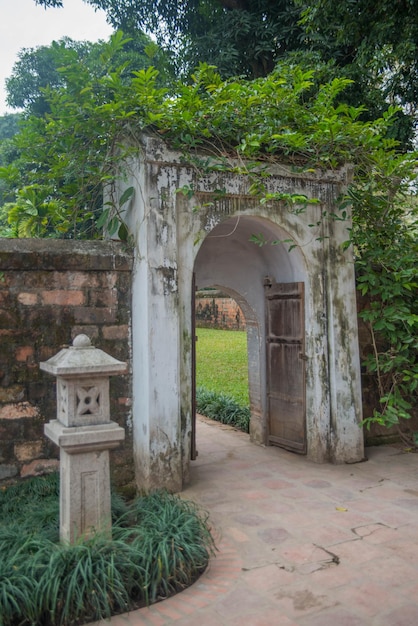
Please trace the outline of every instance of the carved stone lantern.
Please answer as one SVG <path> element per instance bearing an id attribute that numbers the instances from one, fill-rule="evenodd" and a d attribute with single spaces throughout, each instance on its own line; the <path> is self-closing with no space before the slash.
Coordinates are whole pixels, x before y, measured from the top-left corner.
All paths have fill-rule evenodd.
<path id="1" fill-rule="evenodd" d="M 64 349 L 47 361 L 39 363 L 41 369 L 57 377 L 57 418 L 46 424 L 44 429 L 47 437 L 60 447 L 60 540 L 72 543 L 80 536 L 87 537 L 95 531 L 104 531 L 111 535 L 111 518 L 109 450 L 118 446 L 125 436 L 124 429 L 110 419 L 109 384 L 109 376 L 126 372 L 126 363 L 117 360 L 101 350 L 92 346 L 89 338 L 85 335 L 78 335 L 70 348 Z"/>

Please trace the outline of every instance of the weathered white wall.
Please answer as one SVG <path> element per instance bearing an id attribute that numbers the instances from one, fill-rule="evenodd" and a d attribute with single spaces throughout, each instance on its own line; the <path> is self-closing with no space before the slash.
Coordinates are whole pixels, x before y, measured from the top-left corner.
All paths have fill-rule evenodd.
<path id="1" fill-rule="evenodd" d="M 137 480 L 141 489 L 164 487 L 179 491 L 188 478 L 191 418 L 191 363 L 192 275 L 195 270 L 197 287 L 218 286 L 235 296 L 247 318 L 252 419 L 251 434 L 254 441 L 264 444 L 266 435 L 265 412 L 264 279 L 267 275 L 279 282 L 303 281 L 305 285 L 306 352 L 307 358 L 306 389 L 308 456 L 314 461 L 354 462 L 363 459 L 363 441 L 361 427 L 361 398 L 353 265 L 348 252 L 344 252 L 340 244 L 347 238 L 348 223 L 320 218 L 324 209 L 333 210 L 333 202 L 346 181 L 346 172 L 297 175 L 285 166 L 272 169 L 268 184 L 271 191 L 302 194 L 322 200 L 320 205 L 311 205 L 301 214 L 292 213 L 279 203 L 262 205 L 248 193 L 248 181 L 243 177 L 226 173 L 211 174 L 197 180 L 195 169 L 182 165 L 179 154 L 170 152 L 160 140 L 145 136 L 137 162 L 132 164 L 132 180 L 136 193 L 125 217 L 136 241 L 133 299 L 133 390 L 134 438 Z M 258 246 L 248 240 L 253 233 L 263 233 L 267 241 L 293 239 L 298 247 L 289 252 L 286 244 Z M 195 189 L 192 196 L 177 193 L 184 186 Z M 225 197 L 216 200 L 215 189 L 226 189 Z"/>

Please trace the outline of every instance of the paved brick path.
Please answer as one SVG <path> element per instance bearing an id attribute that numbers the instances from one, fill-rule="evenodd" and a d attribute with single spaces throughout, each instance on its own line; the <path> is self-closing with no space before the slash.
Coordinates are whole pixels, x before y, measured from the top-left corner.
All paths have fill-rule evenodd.
<path id="1" fill-rule="evenodd" d="M 352 465 L 316 465 L 299 456 L 274 447 L 264 448 L 252 445 L 246 435 L 207 420 L 198 422 L 198 459 L 192 463 L 191 484 L 184 490 L 183 497 L 196 501 L 209 511 L 216 535 L 219 551 L 205 574 L 189 589 L 170 599 L 147 608 L 100 622 L 101 626 L 236 626 L 418 626 L 418 455 L 403 452 L 400 448 L 387 446 L 368 449 L 368 462 Z"/>

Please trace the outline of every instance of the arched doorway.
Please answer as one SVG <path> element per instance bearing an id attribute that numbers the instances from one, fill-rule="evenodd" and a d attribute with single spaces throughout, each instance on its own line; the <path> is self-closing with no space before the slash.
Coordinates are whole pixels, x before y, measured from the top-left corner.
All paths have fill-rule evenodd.
<path id="1" fill-rule="evenodd" d="M 304 309 L 305 291 L 308 287 L 303 253 L 296 247 L 289 251 L 289 234 L 267 219 L 240 215 L 222 221 L 206 236 L 196 256 L 194 270 L 196 288 L 215 287 L 231 295 L 241 308 L 245 316 L 247 329 L 249 394 L 251 415 L 250 428 L 251 439 L 256 443 L 277 445 L 306 454 L 305 377 L 304 342 L 305 332 Z M 257 245 L 254 240 L 258 240 L 263 245 Z"/>
<path id="2" fill-rule="evenodd" d="M 265 445 L 271 432 L 267 417 L 271 385 L 267 373 L 266 310 L 267 292 L 288 298 L 289 302 L 271 314 L 285 322 L 303 290 L 304 303 L 297 316 L 302 321 L 303 337 L 298 336 L 293 325 L 272 336 L 274 346 L 271 370 L 286 373 L 284 363 L 288 364 L 290 352 L 303 362 L 304 396 L 295 403 L 306 407 L 306 454 L 314 462 L 350 463 L 360 461 L 364 455 L 354 268 L 350 251 L 343 247 L 351 220 L 335 220 L 337 199 L 347 184 L 347 171 L 298 171 L 284 164 L 270 168 L 265 180 L 271 197 L 298 194 L 308 199 L 304 207 L 290 207 L 281 201 L 261 202 L 252 195 L 249 179 L 234 172 L 215 171 L 202 177 L 159 138 L 144 136 L 137 164 L 133 166 L 130 182 L 136 190 L 126 215 L 126 222 L 133 234 L 135 254 L 132 284 L 132 431 L 137 481 L 140 488 L 180 490 L 189 478 L 191 433 L 192 274 L 199 287 L 214 285 L 233 291 L 248 308 L 247 318 L 251 414 L 251 438 Z M 282 402 L 289 384 L 282 375 L 282 386 L 273 389 L 277 406 Z M 276 433 L 283 445 L 286 433 Z"/>

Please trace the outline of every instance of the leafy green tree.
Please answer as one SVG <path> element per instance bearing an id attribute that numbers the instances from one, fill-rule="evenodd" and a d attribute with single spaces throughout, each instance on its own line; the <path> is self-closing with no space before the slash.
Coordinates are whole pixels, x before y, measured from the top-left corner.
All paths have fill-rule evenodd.
<path id="1" fill-rule="evenodd" d="M 27 113 L 43 116 L 50 111 L 44 90 L 58 89 L 65 86 L 66 77 L 64 68 L 71 65 L 78 61 L 80 65 L 86 65 L 91 76 L 101 77 L 106 70 L 102 57 L 103 46 L 104 42 L 95 43 L 74 41 L 69 38 L 64 38 L 47 46 L 40 46 L 36 48 L 24 49 L 19 52 L 17 61 L 14 65 L 11 76 L 6 79 L 7 101 L 8 105 L 13 108 L 22 109 Z M 146 35 L 137 30 L 130 39 L 118 52 L 118 58 L 114 62 L 119 64 L 123 76 L 129 78 L 131 71 L 147 67 L 151 65 L 158 67 L 164 79 L 168 81 L 171 69 L 168 58 L 164 56 L 160 48 Z"/>
<path id="2" fill-rule="evenodd" d="M 411 147 L 418 113 L 416 109 L 418 76 L 417 53 L 418 31 L 414 1 L 399 2 L 364 0 L 345 0 L 336 4 L 333 0 L 260 0 L 192 0 L 186 3 L 175 0 L 84 0 L 88 4 L 105 10 L 109 23 L 130 35 L 141 29 L 151 33 L 177 62 L 177 73 L 186 76 L 202 61 L 216 66 L 223 77 L 242 76 L 249 78 L 264 76 L 272 70 L 277 62 L 292 53 L 298 54 L 298 64 L 310 64 L 313 54 L 327 68 L 329 78 L 341 76 L 352 79 L 354 84 L 340 95 L 343 102 L 355 106 L 364 105 L 362 119 L 370 120 L 380 116 L 392 103 L 402 105 L 387 132 L 399 140 L 406 149 Z M 62 6 L 61 0 L 36 0 L 45 6 Z"/>
<path id="3" fill-rule="evenodd" d="M 158 43 L 175 54 L 178 72 L 191 72 L 200 61 L 216 65 L 223 76 L 244 75 L 251 78 L 265 75 L 272 70 L 277 60 L 289 51 L 299 48 L 301 44 L 302 30 L 298 23 L 300 12 L 291 0 L 193 0 L 186 2 L 175 0 L 85 0 L 88 4 L 105 10 L 109 22 L 115 29 L 119 29 L 131 36 L 139 30 L 152 33 Z M 62 6 L 62 2 L 58 0 L 36 0 L 45 6 Z"/>
<path id="4" fill-rule="evenodd" d="M 41 236 L 45 237 L 53 233 L 54 237 L 58 233 L 67 231 L 70 225 L 66 224 L 68 217 L 65 211 L 63 203 L 59 200 L 54 200 L 49 193 L 47 187 L 34 185 L 17 190 L 17 201 L 5 205 L 2 209 L 2 216 L 7 216 L 7 224 L 10 225 L 7 234 L 12 237 L 37 237 Z"/>
<path id="5" fill-rule="evenodd" d="M 41 116 L 49 110 L 41 90 L 47 87 L 58 88 L 63 85 L 63 78 L 58 70 L 69 62 L 74 52 L 83 64 L 91 49 L 91 44 L 74 42 L 69 39 L 64 39 L 59 42 L 54 42 L 49 46 L 42 46 L 30 49 L 22 49 L 18 54 L 18 59 L 13 68 L 11 76 L 6 79 L 7 103 L 11 108 L 22 109 Z"/>
<path id="6" fill-rule="evenodd" d="M 19 128 L 19 120 L 21 116 L 18 114 L 7 114 L 0 117 L 0 142 L 11 138 L 18 132 Z"/>
<path id="7" fill-rule="evenodd" d="M 308 5 L 304 0 L 295 0 L 301 7 L 305 6 L 303 13 L 303 21 L 313 44 L 323 52 L 324 58 L 336 58 L 338 65 L 345 66 L 354 64 L 367 70 L 371 65 L 379 78 L 383 91 L 391 98 L 396 99 L 397 103 L 408 103 L 415 108 L 418 102 L 417 76 L 418 72 L 418 26 L 415 2 L 409 0 L 397 2 L 386 0 L 375 2 L 371 0 L 354 0 L 336 3 L 331 0 L 311 0 Z"/>
<path id="8" fill-rule="evenodd" d="M 3 168 L 13 162 L 18 156 L 15 146 L 12 139 L 19 132 L 19 121 L 21 118 L 21 114 L 7 114 L 0 117 L 0 169 Z M 0 176 L 0 207 L 6 202 L 12 200 L 14 195 L 13 190 L 9 188 L 7 181 Z"/>
<path id="9" fill-rule="evenodd" d="M 29 234 L 33 225 L 32 236 L 82 236 L 95 236 L 96 230 L 94 212 L 101 209 L 105 174 L 92 182 L 93 178 L 86 175 L 100 159 L 99 154 L 104 143 L 101 134 L 95 138 L 90 136 L 88 102 L 102 104 L 112 99 L 112 80 L 117 78 L 121 85 L 130 83 L 132 72 L 156 63 L 159 67 L 158 81 L 170 83 L 172 69 L 169 60 L 148 36 L 137 32 L 134 38 L 124 39 L 122 34 L 114 36 L 112 44 L 76 42 L 66 38 L 47 46 L 22 51 L 7 84 L 9 105 L 25 109 L 22 114 L 0 118 L 0 132 L 4 130 L 5 138 L 0 137 L 0 206 L 3 206 L 1 220 L 3 236 Z M 85 156 L 90 162 L 76 164 L 75 155 L 72 161 L 62 158 L 59 164 L 53 158 L 54 130 L 48 137 L 48 144 L 38 141 L 45 128 L 54 128 L 53 119 L 59 117 L 57 100 L 69 108 L 69 100 L 80 112 L 73 128 L 62 125 L 62 147 L 74 141 L 91 149 Z M 35 206 L 45 211 L 48 198 L 57 194 L 66 201 L 68 215 L 73 202 L 71 195 L 79 207 L 72 223 L 65 218 L 60 228 L 52 218 L 52 213 L 47 220 L 44 214 L 37 224 L 34 216 Z M 17 118 L 24 120 L 24 129 L 14 140 L 8 139 L 18 130 Z M 44 173 L 46 165 L 52 159 L 48 174 L 53 182 L 50 186 Z M 31 201 L 23 198 L 30 189 Z M 21 187 L 26 190 L 23 195 L 15 191 Z M 47 210 L 59 207 L 52 202 Z M 86 151 L 80 150 L 80 160 Z M 111 123 L 107 130 L 115 129 Z"/>
<path id="10" fill-rule="evenodd" d="M 416 3 L 410 0 L 395 2 L 388 0 L 353 0 L 336 3 L 332 0 L 313 0 L 308 3 L 304 0 L 294 0 L 302 10 L 302 22 L 311 48 L 319 52 L 325 62 L 332 60 L 339 67 L 343 69 L 344 74 L 354 80 L 353 89 L 357 90 L 363 103 L 367 106 L 371 115 L 381 112 L 388 103 L 402 105 L 403 114 L 398 114 L 396 128 L 397 136 L 406 146 L 411 140 L 418 113 L 418 23 L 416 15 Z"/>
<path id="11" fill-rule="evenodd" d="M 96 63 L 87 62 L 80 65 L 77 50 L 64 48 L 66 64 L 59 68 L 61 86 L 45 86 L 41 93 L 49 113 L 42 115 L 28 115 L 23 119 L 20 132 L 12 139 L 16 158 L 0 169 L 0 179 L 10 191 L 18 189 L 15 201 L 10 200 L 3 208 L 3 235 L 27 236 L 95 237 L 102 234 L 102 225 L 96 225 L 103 208 L 103 189 L 108 188 L 118 169 L 116 154 L 125 154 L 119 138 L 122 130 L 128 134 L 137 132 L 134 124 L 129 131 L 129 123 L 135 112 L 126 109 L 125 98 L 130 88 L 133 74 L 129 66 L 133 59 L 124 61 L 123 48 L 127 41 L 121 33 L 116 33 L 109 42 L 94 48 L 101 51 Z M 158 82 L 158 72 L 151 67 L 143 73 L 147 80 Z M 53 217 L 54 206 L 57 213 L 57 221 Z"/>

